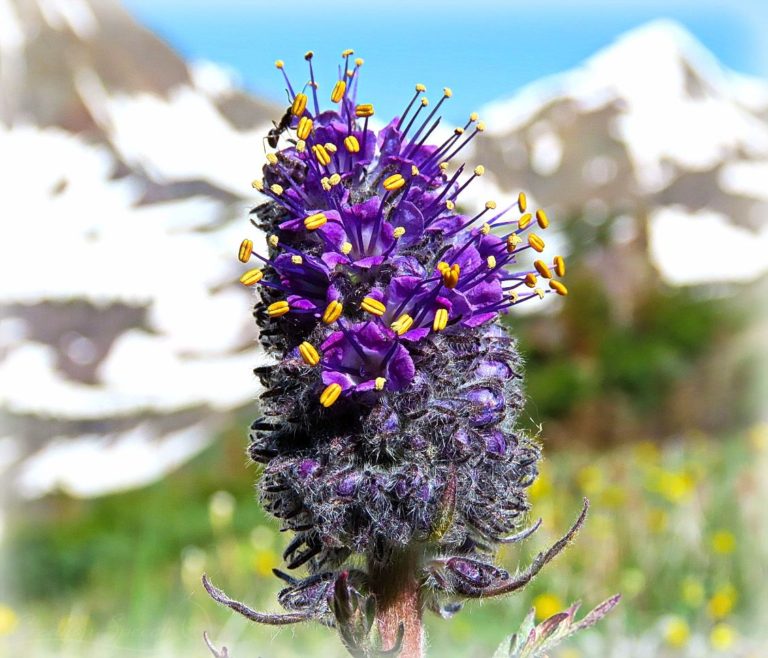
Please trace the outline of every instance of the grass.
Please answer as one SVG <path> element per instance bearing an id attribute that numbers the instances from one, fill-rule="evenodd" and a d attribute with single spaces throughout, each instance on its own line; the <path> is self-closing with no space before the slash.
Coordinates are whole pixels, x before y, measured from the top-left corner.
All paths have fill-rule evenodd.
<path id="1" fill-rule="evenodd" d="M 452 621 L 428 620 L 430 656 L 490 656 L 503 637 L 514 630 L 532 605 L 542 618 L 578 599 L 591 606 L 619 590 L 625 597 L 619 608 L 597 628 L 570 642 L 554 656 L 738 656 L 757 658 L 767 634 L 758 620 L 768 618 L 764 594 L 768 548 L 768 514 L 765 507 L 768 428 L 757 427 L 725 437 L 687 436 L 660 446 L 649 441 L 597 453 L 578 446 L 549 455 L 531 492 L 535 515 L 545 519 L 541 530 L 522 547 L 505 547 L 501 556 L 505 566 L 512 571 L 559 536 L 578 513 L 582 495 L 592 500 L 592 513 L 579 539 L 521 594 L 499 601 L 471 604 Z M 261 511 L 252 494 L 256 468 L 245 467 L 240 432 L 235 431 L 163 482 L 137 491 L 87 501 L 55 496 L 22 510 L 5 540 L 5 576 L 15 596 L 0 592 L 0 656 L 78 656 L 206 656 L 200 637 L 204 629 L 230 647 L 233 657 L 344 656 L 331 630 L 307 625 L 278 631 L 250 625 L 209 601 L 198 583 L 203 570 L 230 594 L 258 608 L 275 610 L 279 582 L 270 574 L 287 539 Z"/>

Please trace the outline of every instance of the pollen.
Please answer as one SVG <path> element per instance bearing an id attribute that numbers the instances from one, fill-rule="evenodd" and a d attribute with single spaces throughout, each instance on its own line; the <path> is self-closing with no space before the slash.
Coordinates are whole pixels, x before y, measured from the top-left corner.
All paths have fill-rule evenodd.
<path id="1" fill-rule="evenodd" d="M 330 176 L 328 180 L 330 185 L 334 186 L 338 185 L 341 181 L 341 175 L 337 173 L 335 173 Z"/>
<path id="2" fill-rule="evenodd" d="M 472 112 L 469 117 L 470 122 L 475 122 L 478 120 L 479 116 L 477 112 Z"/>
<path id="3" fill-rule="evenodd" d="M 257 283 L 262 280 L 263 276 L 263 270 L 256 268 L 258 269 L 253 269 L 246 272 L 239 279 L 242 284 L 246 286 L 251 286 Z"/>
<path id="4" fill-rule="evenodd" d="M 250 258 L 252 254 L 253 248 L 253 242 L 248 239 L 244 239 L 241 243 L 238 252 L 238 258 L 241 262 L 246 263 Z"/>
<path id="5" fill-rule="evenodd" d="M 491 210 L 496 209 L 497 205 L 496 201 L 492 200 L 490 200 L 486 202 L 485 207 L 486 209 L 490 209 Z"/>
<path id="6" fill-rule="evenodd" d="M 343 80 L 338 80 L 335 84 L 332 91 L 331 96 L 331 100 L 333 103 L 337 103 L 341 101 L 344 95 L 346 88 L 346 82 Z"/>
<path id="7" fill-rule="evenodd" d="M 310 366 L 314 366 L 318 364 L 320 360 L 320 356 L 316 348 L 311 343 L 304 341 L 299 345 L 298 350 L 303 361 Z"/>
<path id="8" fill-rule="evenodd" d="M 483 165 L 479 165 L 475 167 L 474 172 L 475 176 L 480 176 L 484 175 L 485 171 L 485 169 Z"/>
<path id="9" fill-rule="evenodd" d="M 441 331 L 445 329 L 449 318 L 447 309 L 443 308 L 440 308 L 436 311 L 432 326 L 434 331 L 437 332 Z"/>
<path id="10" fill-rule="evenodd" d="M 441 270 L 443 284 L 446 288 L 453 289 L 458 284 L 460 272 L 460 266 L 457 264 L 453 264 L 450 268 L 446 267 Z"/>
<path id="11" fill-rule="evenodd" d="M 251 182 L 251 186 L 258 191 L 263 191 L 264 187 L 263 181 L 260 179 L 255 179 Z"/>
<path id="12" fill-rule="evenodd" d="M 355 115 L 358 117 L 369 117 L 374 115 L 374 106 L 371 104 L 360 104 L 355 107 Z"/>
<path id="13" fill-rule="evenodd" d="M 536 251 L 540 253 L 544 250 L 545 244 L 541 237 L 536 234 L 531 233 L 528 237 L 528 241 L 530 246 Z"/>
<path id="14" fill-rule="evenodd" d="M 307 51 L 304 56 L 304 59 L 308 61 L 312 59 L 314 55 L 314 52 L 310 50 L 311 51 Z"/>
<path id="15" fill-rule="evenodd" d="M 445 204 L 446 209 L 451 211 L 455 209 L 455 203 L 451 200 L 447 200 Z"/>
<path id="16" fill-rule="evenodd" d="M 458 127 L 454 129 L 454 134 L 458 136 L 462 135 L 464 133 L 464 129 L 462 127 Z"/>
<path id="17" fill-rule="evenodd" d="M 275 67 L 278 69 L 283 69 L 284 67 L 284 61 L 279 59 L 275 61 Z"/>
<path id="18" fill-rule="evenodd" d="M 483 235 L 487 235 L 489 234 L 491 230 L 491 225 L 486 222 L 481 226 L 480 231 Z"/>
<path id="19" fill-rule="evenodd" d="M 411 170 L 411 175 L 414 177 L 418 176 L 420 172 L 417 166 L 416 165 L 412 165 Z"/>
<path id="20" fill-rule="evenodd" d="M 343 57 L 347 57 L 350 56 L 354 54 L 354 50 L 352 49 L 346 49 L 342 52 L 341 56 Z"/>
<path id="21" fill-rule="evenodd" d="M 544 290 L 540 288 L 536 288 L 534 291 L 535 294 L 541 299 L 543 299 L 545 294 L 545 292 Z"/>
<path id="22" fill-rule="evenodd" d="M 281 185 L 275 183 L 270 186 L 270 190 L 277 196 L 283 195 L 284 189 Z"/>
<path id="23" fill-rule="evenodd" d="M 338 399 L 342 391 L 341 386 L 337 383 L 332 383 L 325 388 L 321 394 L 319 399 L 322 406 L 329 409 Z"/>
<path id="24" fill-rule="evenodd" d="M 267 313 L 269 317 L 274 318 L 280 317 L 286 314 L 290 311 L 290 307 L 287 301 L 282 300 L 270 304 L 267 308 Z"/>
<path id="25" fill-rule="evenodd" d="M 308 231 L 313 231 L 321 227 L 327 223 L 328 219 L 324 213 L 316 213 L 309 216 L 304 219 L 304 226 Z"/>
<path id="26" fill-rule="evenodd" d="M 406 182 L 404 178 L 401 174 L 397 173 L 390 176 L 386 178 L 383 182 L 383 187 L 388 191 L 394 191 L 403 187 Z"/>
<path id="27" fill-rule="evenodd" d="M 393 237 L 397 239 L 401 238 L 406 232 L 405 228 L 401 226 L 397 226 L 393 231 Z"/>
<path id="28" fill-rule="evenodd" d="M 295 147 L 297 152 L 301 153 L 305 152 L 306 148 L 306 144 L 305 140 L 298 140 Z"/>
<path id="29" fill-rule="evenodd" d="M 343 309 L 343 305 L 339 302 L 333 299 L 327 306 L 322 316 L 322 321 L 326 324 L 331 324 L 337 320 L 341 316 Z"/>
<path id="30" fill-rule="evenodd" d="M 353 247 L 353 245 L 349 242 L 344 242 L 341 246 L 340 250 L 341 250 L 342 254 L 347 255 L 352 251 Z"/>
<path id="31" fill-rule="evenodd" d="M 413 324 L 414 320 L 409 314 L 403 314 L 390 325 L 397 335 L 402 335 L 408 331 Z"/>
<path id="32" fill-rule="evenodd" d="M 425 85 L 421 83 L 417 83 L 415 86 L 415 90 L 420 93 L 426 92 L 427 89 Z"/>
<path id="33" fill-rule="evenodd" d="M 353 135 L 348 135 L 344 140 L 344 145 L 348 152 L 353 153 L 358 153 L 360 150 L 360 145 L 357 137 Z"/>
<path id="34" fill-rule="evenodd" d="M 301 255 L 296 254 L 291 256 L 291 262 L 295 265 L 300 265 L 303 263 L 303 259 Z"/>
<path id="35" fill-rule="evenodd" d="M 377 377 L 374 382 L 374 386 L 376 391 L 382 391 L 384 388 L 387 382 L 386 378 L 382 377 Z"/>
<path id="36" fill-rule="evenodd" d="M 337 152 L 337 148 L 335 144 L 329 142 L 324 144 L 325 149 L 329 152 L 327 153 L 333 154 Z"/>
<path id="37" fill-rule="evenodd" d="M 544 210 L 540 209 L 536 211 L 536 217 L 538 225 L 542 229 L 546 229 L 549 225 L 549 220 Z"/>
<path id="38" fill-rule="evenodd" d="M 332 187 L 330 183 L 330 179 L 327 177 L 323 177 L 320 181 L 324 191 L 328 192 L 330 191 Z"/>
<path id="39" fill-rule="evenodd" d="M 562 256 L 555 256 L 553 264 L 555 271 L 559 277 L 565 276 L 566 270 L 565 262 Z"/>
<path id="40" fill-rule="evenodd" d="M 525 192 L 520 192 L 518 198 L 518 208 L 521 213 L 525 213 L 527 208 L 527 198 Z"/>
<path id="41" fill-rule="evenodd" d="M 269 164 L 273 165 L 277 164 L 278 160 L 277 156 L 273 153 L 266 153 L 266 158 L 269 163 Z"/>
<path id="42" fill-rule="evenodd" d="M 523 230 L 530 225 L 532 221 L 532 217 L 531 213 L 526 213 L 520 217 L 518 221 L 518 229 Z"/>
<path id="43" fill-rule="evenodd" d="M 568 289 L 564 284 L 559 281 L 551 280 L 549 283 L 550 288 L 558 294 L 562 296 L 568 296 Z"/>
<path id="44" fill-rule="evenodd" d="M 547 279 L 552 279 L 552 273 L 549 267 L 541 260 L 537 260 L 534 262 L 534 266 L 541 276 Z"/>
<path id="45" fill-rule="evenodd" d="M 305 140 L 310 136 L 313 125 L 313 120 L 308 117 L 304 116 L 300 119 L 296 131 L 297 137 L 301 140 Z"/>
<path id="46" fill-rule="evenodd" d="M 536 275 L 532 273 L 528 273 L 525 277 L 524 281 L 526 286 L 530 288 L 534 288 L 537 284 L 537 279 Z"/>
<path id="47" fill-rule="evenodd" d="M 439 163 L 439 168 L 443 173 L 448 169 L 449 165 L 450 164 L 446 161 Z"/>
<path id="48" fill-rule="evenodd" d="M 429 101 L 428 98 L 424 97 L 420 100 L 422 107 L 426 107 L 429 105 Z"/>
<path id="49" fill-rule="evenodd" d="M 268 237 L 268 243 L 271 247 L 276 248 L 277 248 L 279 244 L 279 240 L 278 236 L 273 234 Z"/>
<path id="50" fill-rule="evenodd" d="M 355 61 L 356 66 L 362 66 L 364 63 L 364 59 L 362 58 L 356 58 Z"/>
<path id="51" fill-rule="evenodd" d="M 453 93 L 452 89 L 448 87 L 444 87 L 443 90 L 443 94 L 445 98 L 449 98 L 452 97 Z"/>
<path id="52" fill-rule="evenodd" d="M 522 240 L 515 232 L 507 237 L 506 242 L 508 254 L 514 252 L 518 244 L 521 244 Z"/>
<path id="53" fill-rule="evenodd" d="M 295 97 L 292 106 L 291 110 L 293 115 L 297 117 L 301 117 L 304 113 L 307 105 L 308 97 L 303 93 L 298 93 Z"/>
<path id="54" fill-rule="evenodd" d="M 331 162 L 331 156 L 323 145 L 313 145 L 312 150 L 316 158 L 321 165 L 326 166 Z"/>
<path id="55" fill-rule="evenodd" d="M 385 305 L 380 301 L 376 299 L 369 297 L 365 297 L 362 301 L 360 305 L 361 309 L 373 315 L 380 317 L 385 313 L 386 309 Z"/>
<path id="56" fill-rule="evenodd" d="M 493 269 L 496 267 L 497 263 L 495 256 L 491 255 L 486 258 L 487 265 L 489 269 Z"/>

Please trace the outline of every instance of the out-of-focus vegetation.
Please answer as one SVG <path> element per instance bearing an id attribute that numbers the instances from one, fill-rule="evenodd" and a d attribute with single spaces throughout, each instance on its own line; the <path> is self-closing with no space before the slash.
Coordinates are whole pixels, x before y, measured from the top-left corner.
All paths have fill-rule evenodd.
<path id="1" fill-rule="evenodd" d="M 726 436 L 689 436 L 660 445 L 646 441 L 607 450 L 582 449 L 556 452 L 544 461 L 542 474 L 532 489 L 533 516 L 545 519 L 541 530 L 521 547 L 505 547 L 502 559 L 509 570 L 523 564 L 560 534 L 576 516 L 582 495 L 590 496 L 594 509 L 579 539 L 522 594 L 497 602 L 470 605 L 451 621 L 433 619 L 427 624 L 433 656 L 490 656 L 496 644 L 517 625 L 532 604 L 540 618 L 556 612 L 576 598 L 592 605 L 620 590 L 625 601 L 598 628 L 572 640 L 555 656 L 759 656 L 767 609 L 763 588 L 768 550 L 768 515 L 765 508 L 768 427 L 755 425 L 750 431 Z M 29 509 L 7 542 L 16 598 L 0 598 L 0 656 L 204 656 L 200 638 L 204 629 L 231 648 L 233 658 L 343 655 L 332 631 L 310 625 L 277 631 L 248 624 L 207 599 L 198 582 L 204 570 L 231 594 L 263 609 L 274 609 L 279 582 L 271 574 L 287 541 L 263 515 L 252 494 L 253 467 L 245 474 L 240 431 L 225 437 L 195 461 L 156 485 L 137 491 L 86 501 L 54 496 Z"/>

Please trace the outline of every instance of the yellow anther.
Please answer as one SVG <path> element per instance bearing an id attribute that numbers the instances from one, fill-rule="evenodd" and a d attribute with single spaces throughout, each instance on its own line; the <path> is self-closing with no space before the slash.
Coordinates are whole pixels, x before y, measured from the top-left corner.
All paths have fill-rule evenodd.
<path id="1" fill-rule="evenodd" d="M 314 55 L 313 51 L 310 50 L 305 53 L 304 58 L 307 61 L 312 59 Z"/>
<path id="2" fill-rule="evenodd" d="M 447 262 L 443 261 L 439 261 L 436 266 L 436 269 L 442 274 L 446 271 L 450 270 L 450 266 Z"/>
<path id="3" fill-rule="evenodd" d="M 513 233 L 507 237 L 506 241 L 507 249 L 508 253 L 512 253 L 516 249 L 517 245 L 523 241 L 517 234 Z"/>
<path id="4" fill-rule="evenodd" d="M 263 277 L 263 271 L 257 268 L 258 269 L 253 269 L 246 272 L 240 277 L 240 283 L 246 286 L 251 286 L 259 282 Z"/>
<path id="5" fill-rule="evenodd" d="M 538 225 L 542 229 L 546 229 L 549 225 L 549 221 L 547 216 L 544 210 L 540 209 L 536 211 L 536 217 Z"/>
<path id="6" fill-rule="evenodd" d="M 342 391 L 341 386 L 337 383 L 332 383 L 325 388 L 321 394 L 319 399 L 322 406 L 329 409 L 338 399 Z"/>
<path id="7" fill-rule="evenodd" d="M 273 153 L 266 153 L 266 158 L 271 165 L 273 165 L 277 164 L 278 160 L 277 156 Z"/>
<path id="8" fill-rule="evenodd" d="M 362 58 L 356 58 L 355 61 L 356 66 L 362 66 L 364 63 L 364 59 Z"/>
<path id="9" fill-rule="evenodd" d="M 377 377 L 374 381 L 374 386 L 376 391 L 382 391 L 384 388 L 387 382 L 386 378 L 382 377 Z"/>
<path id="10" fill-rule="evenodd" d="M 328 219 L 324 213 L 316 213 L 309 216 L 304 219 L 304 226 L 308 231 L 313 231 L 321 227 L 327 223 Z"/>
<path id="11" fill-rule="evenodd" d="M 481 176 L 485 173 L 485 169 L 483 165 L 477 165 L 474 170 L 474 174 L 477 176 Z"/>
<path id="12" fill-rule="evenodd" d="M 347 255 L 352 251 L 353 247 L 353 245 L 349 242 L 344 242 L 341 246 L 340 250 L 342 254 Z"/>
<path id="13" fill-rule="evenodd" d="M 276 248 L 278 247 L 279 243 L 279 239 L 277 235 L 270 235 L 268 238 L 268 243 L 271 247 Z"/>
<path id="14" fill-rule="evenodd" d="M 409 314 L 403 314 L 390 325 L 397 335 L 402 335 L 408 331 L 413 324 L 414 320 Z"/>
<path id="15" fill-rule="evenodd" d="M 311 133 L 313 125 L 313 121 L 310 117 L 303 116 L 299 121 L 296 131 L 297 137 L 302 140 L 306 140 Z"/>
<path id="16" fill-rule="evenodd" d="M 303 263 L 303 259 L 301 255 L 291 255 L 291 262 L 295 265 L 300 265 Z"/>
<path id="17" fill-rule="evenodd" d="M 362 301 L 360 305 L 361 309 L 373 315 L 381 317 L 386 311 L 386 306 L 380 301 L 376 299 L 369 297 L 365 297 Z"/>
<path id="18" fill-rule="evenodd" d="M 342 57 L 346 57 L 350 56 L 354 54 L 354 50 L 352 49 L 347 49 L 342 52 Z"/>
<path id="19" fill-rule="evenodd" d="M 331 162 L 331 156 L 323 145 L 313 145 L 312 150 L 316 158 L 321 165 L 326 166 Z"/>
<path id="20" fill-rule="evenodd" d="M 286 314 L 290 311 L 290 307 L 288 301 L 278 301 L 271 304 L 267 307 L 267 313 L 269 317 L 274 318 L 279 317 Z"/>
<path id="21" fill-rule="evenodd" d="M 530 288 L 534 288 L 537 284 L 537 279 L 536 275 L 532 273 L 528 273 L 525 277 L 524 282 L 526 286 Z"/>
<path id="22" fill-rule="evenodd" d="M 318 364 L 320 360 L 320 356 L 317 350 L 313 345 L 306 341 L 304 341 L 299 345 L 298 350 L 303 361 L 310 366 L 314 366 Z"/>
<path id="23" fill-rule="evenodd" d="M 335 186 L 339 184 L 341 181 L 341 175 L 337 173 L 333 173 L 328 179 L 331 186 Z"/>
<path id="24" fill-rule="evenodd" d="M 353 135 L 348 135 L 344 140 L 344 145 L 348 152 L 352 153 L 356 153 L 360 151 L 360 145 L 357 137 Z"/>
<path id="25" fill-rule="evenodd" d="M 487 209 L 494 209 L 498 206 L 497 205 L 496 201 L 492 200 L 490 200 L 486 202 L 485 207 Z"/>
<path id="26" fill-rule="evenodd" d="M 351 69 L 347 69 L 346 72 L 346 77 L 351 79 L 354 75 L 354 70 Z"/>
<path id="27" fill-rule="evenodd" d="M 565 276 L 566 268 L 564 259 L 560 256 L 555 256 L 553 264 L 555 271 L 559 277 Z"/>
<path id="28" fill-rule="evenodd" d="M 342 315 L 343 307 L 341 303 L 335 300 L 329 303 L 326 308 L 322 316 L 322 321 L 326 324 L 330 324 L 334 322 Z"/>
<path id="29" fill-rule="evenodd" d="M 253 242 L 248 239 L 244 239 L 241 243 L 238 252 L 238 258 L 241 262 L 245 263 L 250 259 L 253 249 Z"/>
<path id="30" fill-rule="evenodd" d="M 544 290 L 540 288 L 536 288 L 534 291 L 535 294 L 539 296 L 540 299 L 543 299 L 545 294 L 545 292 Z"/>
<path id="31" fill-rule="evenodd" d="M 279 60 L 279 59 L 275 61 L 275 64 L 276 68 L 281 69 L 285 68 L 284 67 L 284 63 L 283 60 Z"/>
<path id="32" fill-rule="evenodd" d="M 298 93 L 295 97 L 292 106 L 292 112 L 294 116 L 301 117 L 304 113 L 307 104 L 308 98 L 305 93 Z"/>
<path id="33" fill-rule="evenodd" d="M 464 133 L 464 129 L 462 127 L 458 127 L 454 129 L 454 134 L 458 136 L 462 135 Z"/>
<path id="34" fill-rule="evenodd" d="M 449 165 L 450 164 L 446 161 L 439 163 L 439 169 L 443 172 L 444 172 L 448 169 Z"/>
<path id="35" fill-rule="evenodd" d="M 325 148 L 328 153 L 333 154 L 337 152 L 337 148 L 335 144 L 331 143 L 325 143 L 324 146 Z"/>
<path id="36" fill-rule="evenodd" d="M 450 98 L 453 94 L 452 89 L 448 87 L 444 87 L 446 88 L 443 88 L 443 94 L 446 98 Z"/>
<path id="37" fill-rule="evenodd" d="M 421 102 L 420 100 L 422 106 L 425 107 L 429 105 L 429 101 L 428 98 L 424 97 L 422 97 Z"/>
<path id="38" fill-rule="evenodd" d="M 403 187 L 406 181 L 402 175 L 397 173 L 386 178 L 383 182 L 383 187 L 388 191 L 394 191 Z"/>
<path id="39" fill-rule="evenodd" d="M 414 177 L 419 175 L 420 172 L 417 166 L 416 165 L 412 165 L 411 169 L 411 173 Z"/>
<path id="40" fill-rule="evenodd" d="M 283 194 L 284 190 L 282 186 L 276 183 L 270 186 L 270 190 L 277 196 L 279 196 Z"/>
<path id="41" fill-rule="evenodd" d="M 374 108 L 372 104 L 360 104 L 355 107 L 355 115 L 358 117 L 371 117 L 374 113 Z"/>
<path id="42" fill-rule="evenodd" d="M 528 213 L 523 214 L 518 221 L 518 229 L 523 230 L 528 227 L 531 223 L 532 219 L 532 214 Z"/>
<path id="43" fill-rule="evenodd" d="M 415 90 L 420 93 L 426 92 L 426 87 L 425 85 L 421 83 L 417 83 L 415 86 Z"/>
<path id="44" fill-rule="evenodd" d="M 450 210 L 454 210 L 455 208 L 455 203 L 451 200 L 447 200 L 445 203 L 445 205 L 446 209 Z"/>
<path id="45" fill-rule="evenodd" d="M 457 264 L 453 264 L 450 268 L 446 268 L 441 271 L 444 286 L 450 289 L 455 288 L 458 283 L 459 279 L 460 271 L 460 266 Z"/>
<path id="46" fill-rule="evenodd" d="M 491 232 L 491 228 L 490 224 L 486 223 L 485 223 L 481 226 L 480 231 L 483 235 L 487 235 Z"/>
<path id="47" fill-rule="evenodd" d="M 346 82 L 343 80 L 338 80 L 335 84 L 332 91 L 331 96 L 331 100 L 333 103 L 337 103 L 341 101 L 344 95 L 346 88 Z"/>
<path id="48" fill-rule="evenodd" d="M 480 132 L 484 131 L 486 127 L 486 125 L 484 122 L 480 121 L 479 121 L 476 126 L 476 130 Z"/>
<path id="49" fill-rule="evenodd" d="M 264 187 L 263 181 L 260 179 L 254 179 L 251 183 L 252 187 L 258 191 L 263 191 Z"/>
<path id="50" fill-rule="evenodd" d="M 332 188 L 332 187 L 330 183 L 330 179 L 328 177 L 325 177 L 321 178 L 321 184 L 324 190 L 329 192 Z"/>
<path id="51" fill-rule="evenodd" d="M 555 291 L 558 294 L 562 296 L 567 296 L 568 292 L 567 288 L 564 284 L 559 281 L 555 280 L 551 280 L 549 284 L 551 289 Z"/>
<path id="52" fill-rule="evenodd" d="M 520 192 L 518 198 L 518 207 L 520 212 L 523 213 L 527 210 L 527 198 L 524 192 Z"/>
<path id="53" fill-rule="evenodd" d="M 528 237 L 528 242 L 531 247 L 536 251 L 540 253 L 544 250 L 545 244 L 541 237 L 536 234 L 531 233 Z"/>
<path id="54" fill-rule="evenodd" d="M 487 257 L 487 265 L 489 269 L 493 269 L 496 267 L 497 263 L 495 256 L 491 255 Z"/>
<path id="55" fill-rule="evenodd" d="M 295 147 L 297 152 L 299 153 L 303 153 L 306 149 L 306 144 L 305 140 L 298 140 Z"/>
<path id="56" fill-rule="evenodd" d="M 537 260 L 534 262 L 534 266 L 541 276 L 547 279 L 552 279 L 552 273 L 549 267 L 541 260 Z"/>
<path id="57" fill-rule="evenodd" d="M 475 122 L 478 120 L 479 116 L 477 112 L 472 112 L 470 115 L 469 119 L 471 122 Z"/>
<path id="58" fill-rule="evenodd" d="M 513 302 L 517 302 L 519 298 L 519 293 L 518 293 L 515 291 L 510 291 L 509 296 Z"/>
<path id="59" fill-rule="evenodd" d="M 397 226 L 393 231 L 393 237 L 397 239 L 401 238 L 401 237 L 405 234 L 406 230 L 403 226 Z"/>
<path id="60" fill-rule="evenodd" d="M 447 324 L 449 318 L 447 309 L 443 308 L 440 308 L 436 311 L 432 326 L 434 331 L 437 332 L 444 330 Z"/>

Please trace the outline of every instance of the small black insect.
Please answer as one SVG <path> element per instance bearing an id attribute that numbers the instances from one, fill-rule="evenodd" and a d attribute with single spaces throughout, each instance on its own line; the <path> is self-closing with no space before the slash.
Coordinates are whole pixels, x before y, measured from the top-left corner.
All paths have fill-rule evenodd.
<path id="1" fill-rule="evenodd" d="M 266 139 L 270 147 L 276 148 L 281 134 L 289 128 L 292 118 L 292 108 L 288 107 L 278 123 L 273 121 L 274 128 L 269 130 Z"/>

